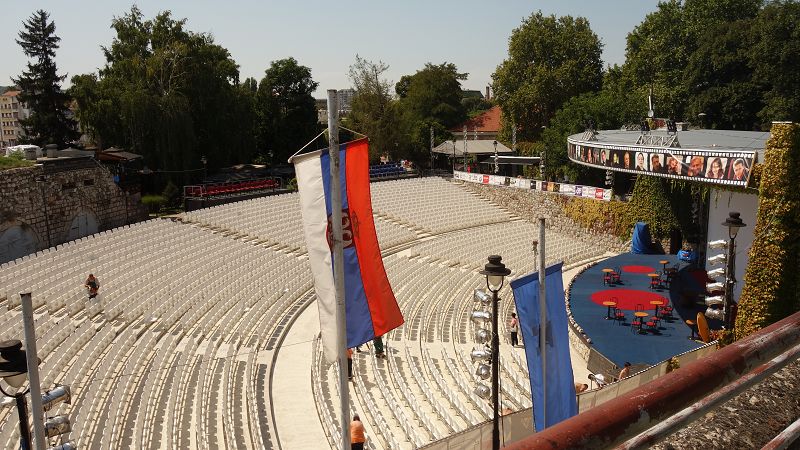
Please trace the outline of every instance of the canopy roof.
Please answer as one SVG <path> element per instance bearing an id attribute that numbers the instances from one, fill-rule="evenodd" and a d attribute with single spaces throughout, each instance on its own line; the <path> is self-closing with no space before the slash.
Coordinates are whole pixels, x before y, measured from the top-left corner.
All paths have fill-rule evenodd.
<path id="1" fill-rule="evenodd" d="M 495 154 L 494 140 L 468 140 L 466 142 L 466 153 L 471 154 Z M 455 149 L 454 151 L 453 141 L 447 141 L 443 142 L 433 149 L 433 152 L 454 156 L 463 156 L 465 144 L 463 139 L 457 139 L 455 142 Z M 512 153 L 512 150 L 498 141 L 496 149 L 497 153 Z"/>

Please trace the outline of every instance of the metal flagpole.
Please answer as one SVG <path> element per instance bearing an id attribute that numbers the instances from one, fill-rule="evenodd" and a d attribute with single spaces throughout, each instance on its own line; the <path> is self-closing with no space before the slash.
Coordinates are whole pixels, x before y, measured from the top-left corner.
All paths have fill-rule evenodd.
<path id="1" fill-rule="evenodd" d="M 547 384 L 546 379 L 546 339 L 547 325 L 545 275 L 546 268 L 545 257 L 545 220 L 543 216 L 539 221 L 539 299 L 540 319 L 539 342 L 542 365 L 542 390 L 543 394 L 542 401 L 542 416 L 545 422 L 542 426 L 542 428 L 546 427 L 546 411 L 547 393 L 546 388 Z"/>
<path id="2" fill-rule="evenodd" d="M 468 130 L 466 124 L 463 128 L 464 150 L 464 164 L 463 171 L 467 173 L 467 154 L 468 154 L 467 150 Z"/>
<path id="3" fill-rule="evenodd" d="M 33 449 L 38 450 L 45 450 L 44 416 L 43 415 L 42 398 L 38 367 L 39 361 L 37 353 L 31 293 L 20 293 L 23 315 L 23 322 L 28 373 L 29 388 L 31 395 L 31 404 L 34 436 Z"/>
<path id="4" fill-rule="evenodd" d="M 431 175 L 435 174 L 434 173 L 434 150 L 433 152 L 434 146 L 434 129 L 432 125 L 430 128 L 430 155 L 431 159 L 430 170 Z"/>
<path id="5" fill-rule="evenodd" d="M 337 308 L 336 314 L 338 346 L 339 386 L 341 405 L 341 433 L 342 450 L 351 450 L 349 427 L 349 391 L 347 371 L 347 349 L 345 307 L 345 295 L 342 234 L 342 213 L 338 132 L 338 108 L 336 90 L 328 90 L 328 121 L 330 166 L 331 176 L 330 183 L 332 218 L 331 216 L 332 228 L 333 257 L 335 294 Z"/>

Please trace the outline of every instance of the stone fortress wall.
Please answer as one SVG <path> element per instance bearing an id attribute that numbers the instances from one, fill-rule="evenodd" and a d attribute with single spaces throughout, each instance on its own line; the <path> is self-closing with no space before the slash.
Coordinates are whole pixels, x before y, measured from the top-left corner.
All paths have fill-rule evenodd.
<path id="1" fill-rule="evenodd" d="M 128 194 L 117 186 L 110 172 L 91 159 L 81 159 L 0 171 L 0 263 L 4 262 L 101 231 L 124 225 L 141 219 L 140 193 Z"/>

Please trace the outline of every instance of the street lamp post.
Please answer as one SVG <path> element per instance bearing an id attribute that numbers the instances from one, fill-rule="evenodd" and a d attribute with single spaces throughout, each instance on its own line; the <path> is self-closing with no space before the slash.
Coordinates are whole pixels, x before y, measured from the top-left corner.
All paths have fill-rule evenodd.
<path id="1" fill-rule="evenodd" d="M 501 262 L 502 257 L 498 255 L 492 255 L 488 257 L 488 262 L 480 273 L 486 276 L 486 281 L 487 287 L 492 293 L 492 344 L 491 348 L 492 370 L 492 401 L 493 415 L 492 446 L 493 450 L 499 450 L 500 446 L 499 431 L 499 345 L 498 322 L 498 309 L 499 300 L 498 293 L 503 285 L 505 276 L 509 275 L 511 271 Z"/>
<path id="2" fill-rule="evenodd" d="M 732 316 L 731 312 L 733 304 L 733 290 L 737 281 L 735 277 L 735 240 L 739 230 L 747 225 L 741 220 L 739 212 L 729 212 L 729 216 L 722 225 L 728 227 L 729 240 L 726 271 L 725 298 L 723 315 L 726 328 L 733 330 Z"/>
<path id="3" fill-rule="evenodd" d="M 499 167 L 498 158 L 497 147 L 498 143 L 495 139 L 495 141 L 493 141 L 494 151 L 494 172 L 496 175 L 499 171 Z"/>
<path id="4" fill-rule="evenodd" d="M 453 172 L 455 172 L 455 167 L 456 149 L 456 141 L 454 140 L 452 141 L 453 149 L 452 168 Z"/>
<path id="5" fill-rule="evenodd" d="M 207 159 L 205 155 L 202 155 L 201 157 L 201 161 L 203 165 L 203 182 L 204 184 L 207 177 Z"/>
<path id="6" fill-rule="evenodd" d="M 9 340 L 0 342 L 0 377 L 4 379 L 6 383 L 14 389 L 18 389 L 23 385 L 27 378 L 27 366 L 26 355 L 19 340 Z M 20 430 L 20 436 L 21 442 L 19 447 L 23 450 L 31 450 L 31 439 L 30 428 L 28 422 L 28 411 L 25 396 L 29 390 L 19 391 L 13 394 L 6 392 L 0 385 L 0 392 L 7 396 L 15 398 L 18 413 Z"/>

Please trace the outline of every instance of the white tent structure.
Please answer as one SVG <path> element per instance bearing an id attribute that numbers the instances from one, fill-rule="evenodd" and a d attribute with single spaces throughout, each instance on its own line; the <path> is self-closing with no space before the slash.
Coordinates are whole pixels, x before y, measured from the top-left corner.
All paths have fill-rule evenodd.
<path id="1" fill-rule="evenodd" d="M 465 141 L 462 139 L 453 141 L 444 141 L 433 149 L 434 153 L 442 154 L 459 157 L 463 157 L 465 153 L 465 146 L 467 154 L 495 154 L 494 140 L 467 140 L 465 145 Z M 512 150 L 498 141 L 496 149 L 498 154 L 512 153 Z"/>

